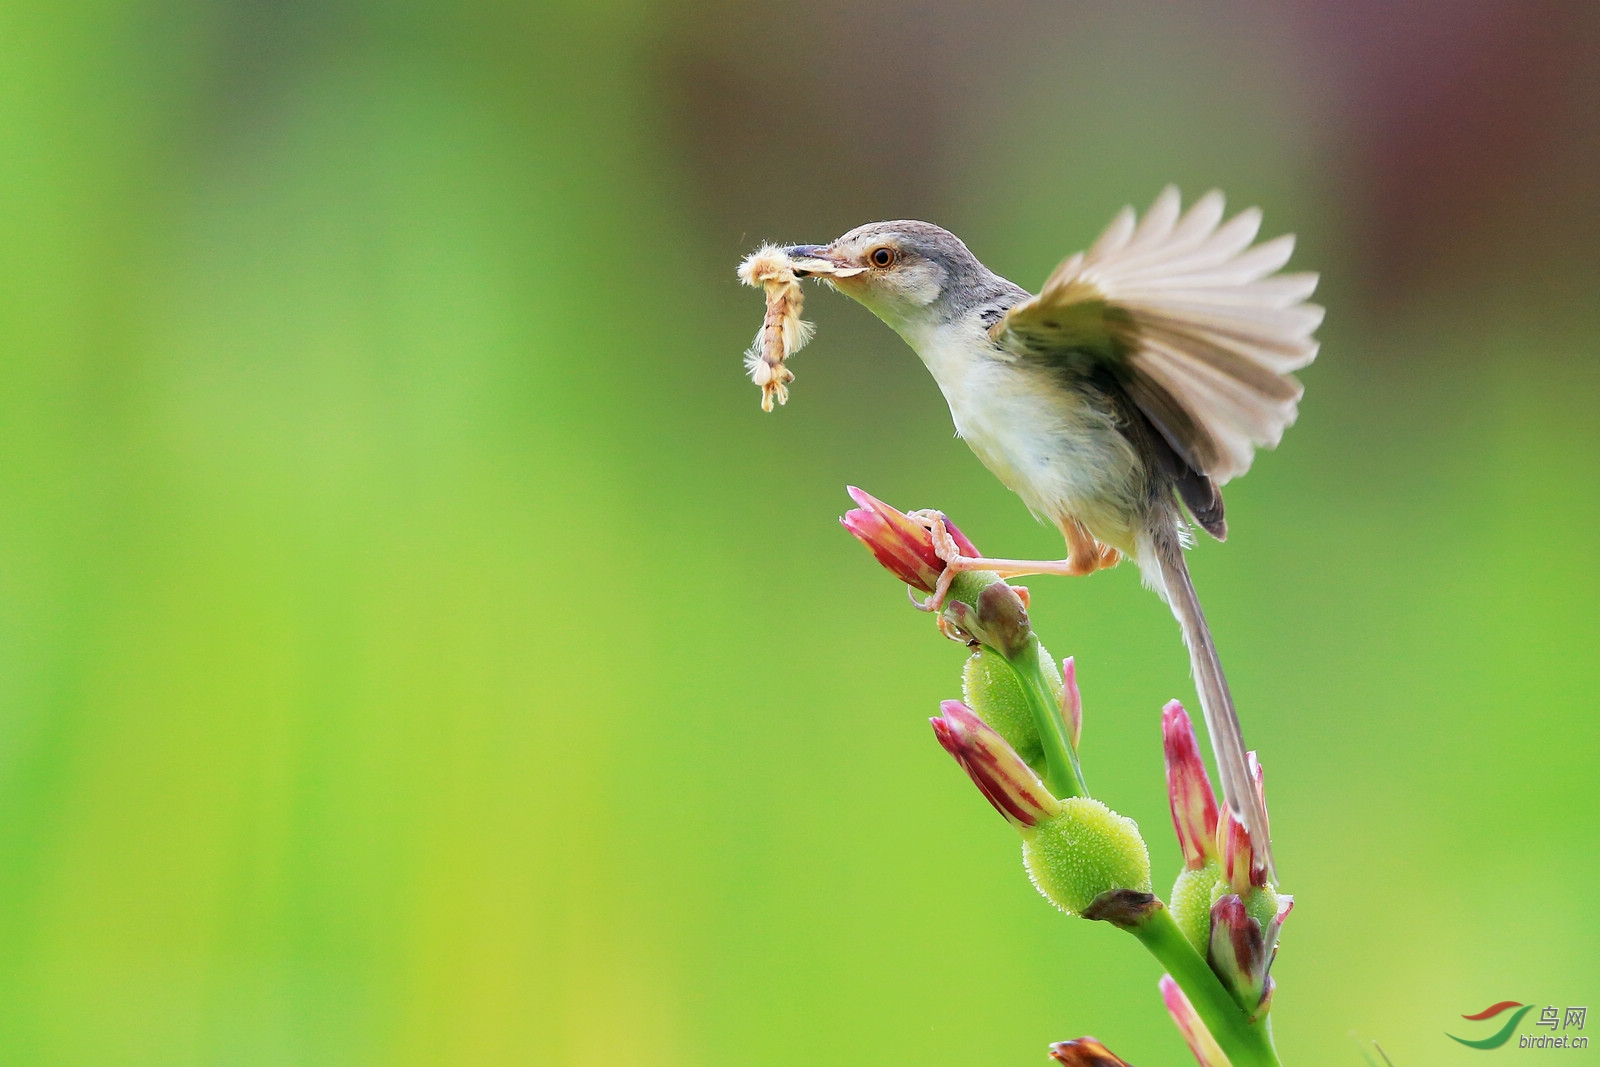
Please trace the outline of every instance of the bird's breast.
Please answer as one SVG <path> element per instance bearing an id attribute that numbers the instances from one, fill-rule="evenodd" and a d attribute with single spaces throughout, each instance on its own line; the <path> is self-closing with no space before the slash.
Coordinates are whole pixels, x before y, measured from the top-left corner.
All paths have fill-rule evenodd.
<path id="1" fill-rule="evenodd" d="M 1083 522 L 1101 540 L 1121 547 L 1136 526 L 1141 501 L 1145 498 L 1145 471 L 1130 441 L 1120 429 L 1115 409 L 1098 390 L 1072 384 L 1048 369 L 1012 357 L 995 347 L 979 324 L 947 326 L 907 338 L 934 376 L 949 405 L 956 430 L 982 462 L 1039 516 L 1057 522 L 1069 516 Z"/>

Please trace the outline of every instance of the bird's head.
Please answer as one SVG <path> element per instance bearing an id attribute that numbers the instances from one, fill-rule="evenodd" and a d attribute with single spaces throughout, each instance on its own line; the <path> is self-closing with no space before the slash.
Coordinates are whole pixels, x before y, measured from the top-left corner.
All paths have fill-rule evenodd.
<path id="1" fill-rule="evenodd" d="M 976 294 L 991 289 L 994 276 L 978 261 L 959 238 L 936 225 L 918 221 L 886 221 L 857 227 L 827 245 L 796 245 L 785 249 L 800 275 L 812 274 L 825 280 L 841 292 L 860 302 L 886 323 L 897 329 L 930 320 L 941 320 L 965 311 Z"/>

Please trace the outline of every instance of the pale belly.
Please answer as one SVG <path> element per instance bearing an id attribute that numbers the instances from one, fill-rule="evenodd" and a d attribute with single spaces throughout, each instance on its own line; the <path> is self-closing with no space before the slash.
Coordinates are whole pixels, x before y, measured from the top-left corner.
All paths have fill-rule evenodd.
<path id="1" fill-rule="evenodd" d="M 1129 441 L 1117 427 L 1111 412 L 1092 406 L 1087 395 L 1064 388 L 1045 371 L 991 360 L 972 360 L 948 388 L 941 382 L 958 433 L 983 463 L 1039 517 L 1059 526 L 1069 518 L 1081 522 L 1095 538 L 1132 555 L 1135 549 L 1136 533 L 1146 474 Z"/>

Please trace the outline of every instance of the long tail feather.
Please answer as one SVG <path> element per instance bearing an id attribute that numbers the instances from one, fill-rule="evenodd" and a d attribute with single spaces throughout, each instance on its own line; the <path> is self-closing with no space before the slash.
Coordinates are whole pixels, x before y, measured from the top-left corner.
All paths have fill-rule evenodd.
<path id="1" fill-rule="evenodd" d="M 1153 550 L 1168 603 L 1180 626 L 1188 651 L 1204 718 L 1217 763 L 1226 804 L 1248 832 L 1254 849 L 1263 862 L 1269 878 L 1276 879 L 1266 813 L 1247 766 L 1245 743 L 1228 686 L 1198 597 L 1194 589 L 1177 535 L 1169 527 L 1153 536 Z"/>

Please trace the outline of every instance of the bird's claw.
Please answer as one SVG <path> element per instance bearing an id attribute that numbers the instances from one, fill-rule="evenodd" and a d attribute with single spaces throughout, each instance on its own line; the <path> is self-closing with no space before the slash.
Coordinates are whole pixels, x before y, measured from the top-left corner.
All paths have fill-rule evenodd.
<path id="1" fill-rule="evenodd" d="M 949 534 L 943 514 L 935 509 L 924 509 L 913 512 L 908 516 L 929 531 L 935 552 L 948 567 L 965 559 L 953 537 Z"/>
<path id="2" fill-rule="evenodd" d="M 949 618 L 942 613 L 942 601 L 948 592 L 948 584 L 941 581 L 940 588 L 925 600 L 918 598 L 911 586 L 907 586 L 907 593 L 912 605 L 920 611 L 937 612 L 935 621 L 940 633 L 948 639 L 964 644 L 972 644 L 972 637 L 963 631 Z"/>
<path id="3" fill-rule="evenodd" d="M 947 562 L 945 568 L 941 573 L 933 593 L 925 600 L 919 600 L 908 585 L 907 590 L 913 604 L 920 611 L 935 613 L 941 612 L 955 577 L 960 571 Z"/>
<path id="4" fill-rule="evenodd" d="M 993 562 L 979 557 L 963 555 L 956 540 L 949 532 L 943 513 L 934 509 L 923 509 L 909 513 L 909 517 L 928 530 L 935 553 L 944 565 L 934 591 L 926 600 L 919 600 L 908 585 L 907 593 L 917 610 L 936 613 L 941 611 L 955 577 L 963 571 L 980 569 Z M 1012 586 L 1026 609 L 1029 603 L 1029 592 L 1026 587 Z"/>
<path id="5" fill-rule="evenodd" d="M 964 645 L 972 646 L 975 642 L 971 635 L 964 632 L 953 622 L 941 613 L 936 619 L 936 625 L 942 635 L 948 639 Z"/>
<path id="6" fill-rule="evenodd" d="M 935 552 L 944 565 L 934 591 L 926 600 L 919 600 L 907 590 L 915 606 L 925 612 L 940 612 L 956 575 L 969 568 L 974 559 L 962 555 L 958 545 L 948 531 L 943 514 L 936 509 L 923 509 L 909 513 L 909 517 L 929 531 Z"/>

